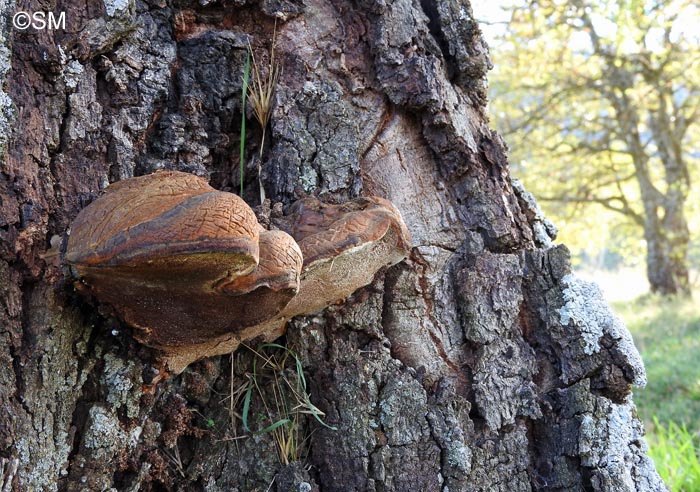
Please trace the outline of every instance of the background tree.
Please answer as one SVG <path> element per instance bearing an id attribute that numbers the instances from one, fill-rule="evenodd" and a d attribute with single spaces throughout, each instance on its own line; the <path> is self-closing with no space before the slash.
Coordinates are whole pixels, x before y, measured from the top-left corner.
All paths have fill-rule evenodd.
<path id="1" fill-rule="evenodd" d="M 586 223 L 594 235 L 600 236 L 600 208 L 619 214 L 624 219 L 612 222 L 613 236 L 619 237 L 631 228 L 641 231 L 645 240 L 647 273 L 652 291 L 668 294 L 689 293 L 688 250 L 692 234 L 686 216 L 689 200 L 696 211 L 700 195 L 691 195 L 691 181 L 698 173 L 700 153 L 697 124 L 700 108 L 700 40 L 696 26 L 700 18 L 696 3 L 683 0 L 664 2 L 623 1 L 587 2 L 583 0 L 560 2 L 543 0 L 512 8 L 512 20 L 497 47 L 498 70 L 492 79 L 493 95 L 492 109 L 499 127 L 512 148 L 514 161 L 528 186 L 545 205 L 545 210 L 565 224 L 569 215 L 589 216 Z M 693 224 L 693 235 L 698 235 L 698 224 Z"/>
<path id="2" fill-rule="evenodd" d="M 551 233 L 531 196 L 510 179 L 504 147 L 485 115 L 485 74 L 490 62 L 468 2 L 312 0 L 252 1 L 147 0 L 104 2 L 57 2 L 66 12 L 66 30 L 11 30 L 12 6 L 2 4 L 0 35 L 11 40 L 0 53 L 2 159 L 0 181 L 0 484 L 15 491 L 359 491 L 660 491 L 664 488 L 648 456 L 631 398 L 631 384 L 644 384 L 644 370 L 627 331 L 610 313 L 596 288 L 571 275 L 566 247 L 551 247 Z M 283 342 L 298 355 L 312 399 L 334 430 L 300 414 L 288 420 L 295 426 L 284 433 L 253 433 L 279 412 L 271 406 L 277 385 L 262 382 L 262 362 L 245 350 L 193 364 L 181 376 L 163 376 L 154 351 L 138 344 L 110 310 L 80 295 L 60 259 L 72 219 L 111 182 L 165 168 L 203 175 L 217 190 L 239 190 L 239 166 L 245 166 L 243 197 L 255 206 L 260 196 L 256 160 L 239 162 L 240 120 L 248 114 L 247 156 L 258 156 L 261 131 L 239 101 L 249 45 L 265 68 L 276 19 L 280 72 L 260 170 L 265 194 L 283 208 L 307 193 L 338 203 L 368 193 L 391 199 L 402 213 L 414 241 L 409 259 L 377 274 L 373 283 L 342 303 L 290 322 Z M 273 365 L 286 375 L 298 370 L 294 357 L 282 349 Z M 32 11 L 32 1 L 20 0 L 15 9 Z"/>

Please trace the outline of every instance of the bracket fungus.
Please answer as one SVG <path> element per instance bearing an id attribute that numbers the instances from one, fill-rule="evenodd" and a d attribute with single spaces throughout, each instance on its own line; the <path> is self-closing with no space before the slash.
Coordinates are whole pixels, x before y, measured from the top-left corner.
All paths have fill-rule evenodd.
<path id="1" fill-rule="evenodd" d="M 205 357 L 231 352 L 243 341 L 261 337 L 270 341 L 282 334 L 286 320 L 294 316 L 316 312 L 370 283 L 379 268 L 397 263 L 406 257 L 411 244 L 409 234 L 399 212 L 389 201 L 375 197 L 360 198 L 342 205 L 328 205 L 309 197 L 292 205 L 282 227 L 287 231 L 263 229 L 249 206 L 236 195 L 216 190 L 201 178 L 183 172 L 159 171 L 154 174 L 123 180 L 109 186 L 104 194 L 80 212 L 72 224 L 65 257 L 74 274 L 101 303 L 110 305 L 121 319 L 135 328 L 134 335 L 141 343 L 162 350 L 169 370 L 178 374 L 190 363 Z"/>

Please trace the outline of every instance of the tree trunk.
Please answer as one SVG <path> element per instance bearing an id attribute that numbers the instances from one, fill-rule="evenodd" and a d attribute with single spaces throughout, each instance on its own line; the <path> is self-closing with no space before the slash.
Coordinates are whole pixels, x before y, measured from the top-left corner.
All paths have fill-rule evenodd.
<path id="1" fill-rule="evenodd" d="M 649 280 L 651 291 L 664 295 L 690 295 L 690 288 L 687 255 L 690 236 L 688 227 L 683 210 L 684 201 L 681 201 L 680 206 L 676 204 L 669 204 L 663 208 L 663 219 L 659 218 L 655 206 L 653 215 L 645 217 L 645 237 L 647 245 L 647 276 Z M 667 202 L 671 200 L 663 200 Z"/>
<path id="2" fill-rule="evenodd" d="M 660 210 L 662 217 L 658 218 L 656 209 L 653 222 L 660 222 L 658 226 L 645 227 L 645 235 L 648 244 L 654 243 L 653 248 L 649 245 L 647 267 L 652 292 L 656 292 L 667 295 L 690 295 L 690 288 L 688 262 L 688 249 L 690 241 L 690 231 L 684 214 L 685 204 L 691 184 L 690 175 L 683 153 L 683 143 L 688 127 L 688 123 L 685 117 L 677 117 L 678 111 L 671 88 L 652 74 L 646 73 L 647 80 L 657 87 L 659 106 L 649 115 L 649 122 L 663 167 L 666 189 L 663 195 Z"/>
<path id="3" fill-rule="evenodd" d="M 641 144 L 641 139 L 638 129 L 640 125 L 638 119 L 633 120 L 633 126 L 629 125 L 631 138 L 634 142 L 631 146 L 644 211 L 643 218 L 644 235 L 647 245 L 647 276 L 652 291 L 664 295 L 690 295 L 690 286 L 687 254 L 690 240 L 690 233 L 684 213 L 685 203 L 690 185 L 689 173 L 680 151 L 673 153 L 668 148 L 675 148 L 664 135 L 670 133 L 668 118 L 663 107 L 650 118 L 664 170 L 664 180 L 667 188 L 663 194 L 652 182 L 650 177 L 649 158 Z M 627 113 L 632 114 L 633 109 L 626 99 Z"/>
<path id="4" fill-rule="evenodd" d="M 623 214 L 637 219 L 644 229 L 644 236 L 647 243 L 647 275 L 651 291 L 665 295 L 690 295 L 689 271 L 687 258 L 690 233 L 684 213 L 685 204 L 690 186 L 690 175 L 682 153 L 682 142 L 688 125 L 684 122 L 676 123 L 683 126 L 682 132 L 672 126 L 675 117 L 669 117 L 666 99 L 673 99 L 673 94 L 659 94 L 659 108 L 650 111 L 647 124 L 651 127 L 663 173 L 663 179 L 666 189 L 663 193 L 654 183 L 650 166 L 651 157 L 642 139 L 640 111 L 626 93 L 633 89 L 634 74 L 622 67 L 611 65 L 604 71 L 610 75 L 612 82 L 611 86 L 620 90 L 605 89 L 604 93 L 615 109 L 619 125 L 632 157 L 644 214 L 639 218 L 629 210 L 622 210 Z M 657 78 L 647 80 L 652 86 L 662 88 L 665 84 Z M 597 38 L 593 38 L 598 54 L 602 51 L 596 43 Z M 593 24 L 588 20 L 589 34 Z M 665 93 L 669 89 L 658 89 Z"/>
<path id="5" fill-rule="evenodd" d="M 265 491 L 665 491 L 650 461 L 631 399 L 630 385 L 645 383 L 644 368 L 625 328 L 613 317 L 596 287 L 571 275 L 567 249 L 550 245 L 552 230 L 530 195 L 509 177 L 504 146 L 485 118 L 485 74 L 491 62 L 467 2 L 276 0 L 217 2 L 139 0 L 131 2 L 55 3 L 54 12 L 66 11 L 66 30 L 1 30 L 13 49 L 0 52 L 3 112 L 0 121 L 4 156 L 0 178 L 0 287 L 2 291 L 0 364 L 0 455 L 6 462 L 0 482 L 11 483 L 14 491 Z M 246 434 L 240 419 L 229 418 L 229 391 L 245 386 L 253 357 L 250 350 L 193 364 L 180 376 L 158 380 L 157 352 L 139 345 L 107 309 L 79 295 L 60 263 L 60 249 L 72 219 L 111 182 L 167 167 L 204 176 L 218 189 L 237 190 L 241 83 L 249 41 L 263 67 L 277 17 L 277 56 L 282 68 L 261 176 L 268 197 L 285 205 L 309 192 L 333 202 L 371 193 L 394 201 L 414 237 L 411 258 L 377 275 L 373 283 L 339 305 L 289 323 L 283 342 L 299 354 L 312 398 L 332 430 L 311 419 L 298 421 L 297 461 L 282 465 L 272 433 Z M 257 162 L 247 162 L 244 197 L 252 203 L 258 195 Z M 256 155 L 261 132 L 248 118 L 247 156 Z M 250 416 L 264 411 L 259 400 L 251 402 Z M 14 10 L 32 10 L 28 1 L 22 0 Z M 15 11 L 5 3 L 2 20 Z"/>

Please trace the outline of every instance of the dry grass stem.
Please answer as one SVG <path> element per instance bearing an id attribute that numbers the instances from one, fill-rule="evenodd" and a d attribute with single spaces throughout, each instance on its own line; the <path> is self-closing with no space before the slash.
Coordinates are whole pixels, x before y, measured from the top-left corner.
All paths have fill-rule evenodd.
<path id="1" fill-rule="evenodd" d="M 280 67 L 275 58 L 276 30 L 276 23 L 272 41 L 270 46 L 268 67 L 267 68 L 267 77 L 263 77 L 260 65 L 257 62 L 250 43 L 248 47 L 252 61 L 252 82 L 248 87 L 249 92 L 248 97 L 255 116 L 262 129 L 262 134 L 258 164 L 258 177 L 260 188 L 260 198 L 262 204 L 265 199 L 265 194 L 261 178 L 261 168 L 262 154 L 265 140 L 266 128 L 270 120 L 272 110 L 273 98 L 276 85 L 280 75 Z"/>
<path id="2" fill-rule="evenodd" d="M 247 434 L 263 434 L 270 433 L 275 443 L 280 463 L 285 465 L 300 459 L 309 436 L 302 435 L 302 421 L 307 415 L 312 417 L 325 427 L 336 430 L 320 419 L 324 414 L 311 403 L 301 362 L 296 353 L 287 347 L 274 343 L 265 343 L 257 349 L 242 344 L 253 356 L 249 370 L 235 363 L 239 360 L 232 356 L 232 366 L 229 408 L 232 429 L 236 428 L 239 420 Z M 236 409 L 242 401 L 242 408 L 240 412 Z M 235 431 L 231 440 L 237 439 Z M 241 377 L 243 370 L 245 374 Z"/>

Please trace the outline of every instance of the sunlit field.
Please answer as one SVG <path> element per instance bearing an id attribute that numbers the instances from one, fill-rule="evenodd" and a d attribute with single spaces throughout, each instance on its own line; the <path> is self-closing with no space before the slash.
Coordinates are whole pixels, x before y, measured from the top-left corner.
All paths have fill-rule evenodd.
<path id="1" fill-rule="evenodd" d="M 602 290 L 609 303 L 622 303 L 634 300 L 649 292 L 649 288 L 645 273 L 641 268 L 621 268 L 612 271 L 608 270 L 590 270 L 586 269 L 576 270 L 576 273 L 585 280 L 594 282 L 598 284 Z"/>

